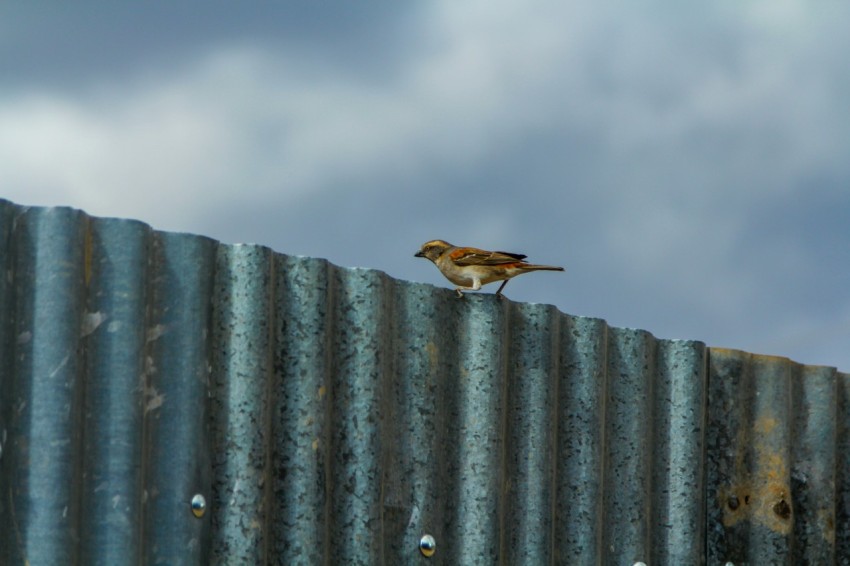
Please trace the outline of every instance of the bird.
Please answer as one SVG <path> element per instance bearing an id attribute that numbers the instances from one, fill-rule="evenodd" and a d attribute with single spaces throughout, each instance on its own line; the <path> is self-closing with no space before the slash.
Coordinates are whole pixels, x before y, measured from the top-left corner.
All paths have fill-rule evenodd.
<path id="1" fill-rule="evenodd" d="M 459 298 L 463 298 L 463 291 L 478 291 L 483 285 L 496 281 L 503 281 L 495 295 L 501 299 L 503 289 L 509 280 L 515 276 L 533 271 L 564 271 L 564 268 L 555 266 L 530 264 L 525 261 L 526 255 L 500 251 L 489 251 L 472 247 L 455 246 L 443 240 L 432 240 L 423 244 L 413 256 L 426 258 L 433 262 L 445 277 L 457 286 L 455 290 Z"/>

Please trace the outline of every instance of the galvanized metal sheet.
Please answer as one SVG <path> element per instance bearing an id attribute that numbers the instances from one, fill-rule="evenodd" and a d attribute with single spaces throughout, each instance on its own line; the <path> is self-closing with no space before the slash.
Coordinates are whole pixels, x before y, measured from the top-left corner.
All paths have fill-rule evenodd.
<path id="1" fill-rule="evenodd" d="M 200 236 L 158 232 L 137 221 L 93 218 L 68 208 L 25 208 L 0 200 L 0 482 L 0 561 L 4 564 L 234 563 L 257 564 L 592 564 L 845 563 L 850 552 L 848 425 L 849 376 L 831 369 L 730 350 L 707 349 L 700 341 L 658 340 L 646 331 L 609 327 L 603 320 L 569 316 L 548 305 L 520 304 L 479 293 L 458 300 L 451 290 L 394 280 L 379 271 L 338 268 L 321 259 L 290 257 L 253 244 L 228 246 Z"/>
<path id="2" fill-rule="evenodd" d="M 739 351 L 712 349 L 711 354 L 707 465 L 709 483 L 708 504 L 708 556 L 710 564 L 720 559 L 737 563 L 762 561 L 764 556 L 775 557 L 785 564 L 820 564 L 847 563 L 850 558 L 850 526 L 845 502 L 848 496 L 847 451 L 848 417 L 846 406 L 848 375 L 836 372 L 833 368 L 797 365 L 783 358 L 754 355 Z"/>

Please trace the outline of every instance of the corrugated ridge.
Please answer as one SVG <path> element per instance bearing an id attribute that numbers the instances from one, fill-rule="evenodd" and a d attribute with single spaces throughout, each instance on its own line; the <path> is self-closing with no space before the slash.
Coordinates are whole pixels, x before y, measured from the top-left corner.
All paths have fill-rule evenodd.
<path id="1" fill-rule="evenodd" d="M 709 531 L 707 550 L 710 564 L 719 559 L 740 563 L 757 561 L 766 556 L 782 556 L 790 564 L 844 564 L 850 562 L 850 527 L 844 502 L 850 493 L 847 478 L 847 404 L 848 376 L 828 367 L 799 365 L 781 357 L 757 355 L 734 350 L 711 349 L 708 437 Z"/>
<path id="2" fill-rule="evenodd" d="M 482 293 L 457 300 L 450 290 L 395 280 L 378 271 L 338 268 L 323 260 L 285 256 L 256 245 L 223 245 L 204 237 L 155 231 L 140 222 L 90 217 L 70 208 L 23 208 L 0 200 L 0 547 L 1 563 L 301 563 L 320 564 L 625 563 L 678 564 L 742 562 L 845 563 L 850 552 L 850 518 L 841 503 L 850 493 L 847 424 L 848 376 L 831 368 L 799 365 L 785 359 L 707 348 L 698 341 L 658 340 L 646 331 L 610 327 L 602 320 L 565 315 L 549 305 L 515 303 Z M 418 548 L 424 533 L 436 539 L 436 554 L 427 559 Z"/>

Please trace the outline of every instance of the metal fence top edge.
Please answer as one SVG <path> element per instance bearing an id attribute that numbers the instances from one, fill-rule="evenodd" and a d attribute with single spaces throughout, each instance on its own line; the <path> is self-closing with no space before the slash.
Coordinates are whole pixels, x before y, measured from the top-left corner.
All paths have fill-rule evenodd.
<path id="1" fill-rule="evenodd" d="M 429 283 L 398 279 L 381 270 L 362 266 L 346 267 L 337 265 L 325 258 L 280 252 L 267 245 L 248 242 L 225 243 L 208 236 L 189 232 L 160 230 L 141 220 L 129 218 L 92 216 L 82 209 L 67 205 L 46 206 L 28 205 L 21 205 L 0 197 L 0 207 L 11 207 L 14 218 L 33 212 L 37 214 L 74 214 L 93 222 L 140 227 L 149 230 L 151 234 L 166 238 L 206 240 L 214 244 L 234 251 L 241 250 L 252 250 L 271 252 L 277 260 L 291 259 L 299 261 L 322 262 L 334 269 L 353 275 L 379 277 L 403 288 L 409 287 L 444 293 L 446 300 L 457 300 L 452 289 Z M 615 332 L 644 333 L 662 342 L 684 346 L 688 345 L 707 348 L 714 355 L 728 357 L 746 357 L 766 363 L 788 363 L 807 368 L 822 368 L 832 370 L 842 375 L 850 375 L 839 371 L 833 366 L 818 364 L 804 364 L 780 355 L 753 353 L 734 348 L 707 346 L 703 341 L 683 338 L 658 338 L 648 330 L 632 327 L 607 326 Z M 550 303 L 518 302 L 503 297 L 509 304 L 535 308 L 551 308 L 577 322 L 608 324 L 606 320 L 597 317 L 565 313 Z M 480 301 L 491 301 L 500 300 L 491 293 L 470 294 L 463 297 L 467 304 L 475 304 Z"/>

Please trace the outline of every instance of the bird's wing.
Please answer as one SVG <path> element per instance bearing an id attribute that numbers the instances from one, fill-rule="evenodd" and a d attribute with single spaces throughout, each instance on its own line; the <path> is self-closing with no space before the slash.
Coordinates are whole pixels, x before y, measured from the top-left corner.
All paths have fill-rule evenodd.
<path id="1" fill-rule="evenodd" d="M 450 252 L 449 256 L 453 263 L 457 265 L 500 265 L 519 262 L 523 260 L 526 256 L 524 255 L 498 251 L 493 252 L 469 247 L 458 248 Z"/>

